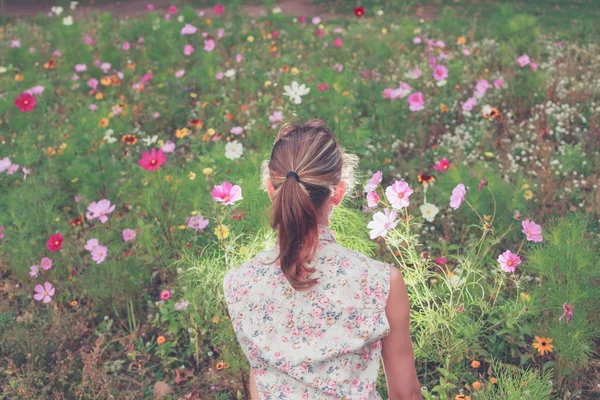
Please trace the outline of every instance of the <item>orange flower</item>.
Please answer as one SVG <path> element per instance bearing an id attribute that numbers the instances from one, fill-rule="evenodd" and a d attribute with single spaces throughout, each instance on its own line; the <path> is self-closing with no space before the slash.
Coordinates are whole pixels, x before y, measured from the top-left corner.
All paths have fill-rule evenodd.
<path id="1" fill-rule="evenodd" d="M 127 66 L 127 68 L 131 70 L 135 69 L 136 65 L 135 63 L 129 63 Z"/>
<path id="2" fill-rule="evenodd" d="M 221 319 L 217 316 L 215 316 L 212 320 L 213 323 L 218 323 L 220 320 Z"/>
<path id="3" fill-rule="evenodd" d="M 56 65 L 56 61 L 52 58 L 48 60 L 49 61 L 45 63 L 44 66 L 47 69 L 54 69 Z"/>
<path id="4" fill-rule="evenodd" d="M 205 142 L 209 142 L 211 139 L 211 135 L 210 135 L 207 133 L 205 133 L 202 137 L 202 141 Z"/>
<path id="5" fill-rule="evenodd" d="M 224 363 L 222 362 L 218 362 L 216 365 L 217 370 L 222 370 L 224 367 Z"/>
<path id="6" fill-rule="evenodd" d="M 466 38 L 463 36 L 459 36 L 457 40 L 457 44 L 462 45 L 466 44 Z"/>
<path id="7" fill-rule="evenodd" d="M 177 138 L 181 139 L 187 136 L 191 133 L 189 129 L 185 127 L 181 129 L 178 129 L 175 134 Z"/>
<path id="8" fill-rule="evenodd" d="M 229 112 L 227 112 L 226 117 L 226 119 L 230 121 L 231 120 L 233 119 L 233 115 Z"/>
<path id="9" fill-rule="evenodd" d="M 474 381 L 472 385 L 475 390 L 480 390 L 482 386 L 482 384 L 478 381 Z"/>
<path id="10" fill-rule="evenodd" d="M 442 113 L 446 113 L 449 112 L 449 107 L 444 104 L 441 104 L 440 106 L 440 110 Z"/>
<path id="11" fill-rule="evenodd" d="M 107 118 L 103 118 L 99 121 L 99 125 L 101 128 L 105 128 L 107 127 L 109 123 L 109 119 Z"/>
<path id="12" fill-rule="evenodd" d="M 203 125 L 203 123 L 201 120 L 197 119 L 193 119 L 188 122 L 188 125 L 193 127 L 197 129 L 202 129 Z"/>
<path id="13" fill-rule="evenodd" d="M 282 67 L 282 72 L 287 72 L 291 69 L 290 68 L 287 64 Z"/>
<path id="14" fill-rule="evenodd" d="M 476 360 L 473 360 L 471 364 L 472 368 L 476 368 L 475 369 L 480 367 L 480 362 Z"/>
<path id="15" fill-rule="evenodd" d="M 133 145 L 137 143 L 138 142 L 138 138 L 135 135 L 131 134 L 127 134 L 129 135 L 124 135 L 121 140 L 124 143 L 129 145 Z"/>
<path id="16" fill-rule="evenodd" d="M 553 352 L 553 347 L 554 347 L 551 343 L 553 339 L 551 338 L 547 338 L 535 336 L 536 341 L 533 343 L 533 347 L 542 355 L 543 355 L 547 352 Z"/>
<path id="17" fill-rule="evenodd" d="M 243 112 L 247 112 L 248 110 L 248 106 L 244 104 L 243 103 L 240 107 Z"/>
<path id="18" fill-rule="evenodd" d="M 496 384 L 498 382 L 497 378 L 493 377 L 490 378 L 490 383 L 492 384 Z"/>
<path id="19" fill-rule="evenodd" d="M 22 81 L 24 79 L 24 75 L 22 74 L 17 74 L 15 77 L 15 81 Z"/>
<path id="20" fill-rule="evenodd" d="M 383 164 L 387 164 L 391 163 L 391 158 L 385 158 L 383 162 Z"/>
<path id="21" fill-rule="evenodd" d="M 456 395 L 455 400 L 470 400 L 470 397 L 465 395 Z"/>
<path id="22" fill-rule="evenodd" d="M 103 98 L 103 94 L 99 92 L 95 95 L 96 100 L 102 100 Z"/>
<path id="23" fill-rule="evenodd" d="M 158 345 L 161 345 L 166 342 L 166 338 L 163 336 L 158 336 L 156 340 Z"/>
<path id="24" fill-rule="evenodd" d="M 71 220 L 71 225 L 74 227 L 81 225 L 84 221 L 83 217 L 79 216 L 81 217 L 77 217 Z"/>

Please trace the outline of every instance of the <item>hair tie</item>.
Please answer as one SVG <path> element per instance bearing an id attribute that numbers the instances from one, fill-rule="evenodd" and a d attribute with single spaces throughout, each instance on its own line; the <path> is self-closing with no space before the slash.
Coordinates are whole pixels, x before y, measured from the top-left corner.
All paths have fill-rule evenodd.
<path id="1" fill-rule="evenodd" d="M 286 179 L 291 176 L 292 176 L 297 180 L 295 181 L 300 182 L 300 178 L 298 174 L 295 172 L 294 172 L 291 171 L 286 174 Z"/>

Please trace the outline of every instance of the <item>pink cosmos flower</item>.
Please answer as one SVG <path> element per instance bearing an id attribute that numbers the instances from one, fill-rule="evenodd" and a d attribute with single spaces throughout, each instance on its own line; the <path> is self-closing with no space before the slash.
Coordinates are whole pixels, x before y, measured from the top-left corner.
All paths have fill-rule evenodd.
<path id="1" fill-rule="evenodd" d="M 542 227 L 534 222 L 529 220 L 524 220 L 522 223 L 523 230 L 521 231 L 526 234 L 528 241 L 541 242 L 543 241 L 542 231 Z"/>
<path id="2" fill-rule="evenodd" d="M 208 37 L 208 33 L 206 32 L 202 32 L 201 35 L 203 38 L 207 38 Z"/>
<path id="3" fill-rule="evenodd" d="M 315 32 L 316 35 L 320 37 L 323 37 L 324 35 L 324 30 L 320 29 L 316 29 Z"/>
<path id="4" fill-rule="evenodd" d="M 149 11 L 153 11 L 154 9 L 154 5 L 150 4 L 147 4 L 145 7 L 146 10 Z"/>
<path id="5" fill-rule="evenodd" d="M 448 70 L 445 66 L 441 65 L 437 65 L 434 70 L 433 73 L 434 78 L 436 81 L 445 80 L 448 76 Z"/>
<path id="6" fill-rule="evenodd" d="M 236 126 L 231 129 L 230 133 L 234 135 L 239 135 L 243 133 L 243 128 L 240 126 Z"/>
<path id="7" fill-rule="evenodd" d="M 435 42 L 436 47 L 444 48 L 445 47 L 445 43 L 443 41 L 439 40 Z"/>
<path id="8" fill-rule="evenodd" d="M 397 214 L 396 210 L 391 211 L 386 207 L 383 212 L 376 212 L 373 216 L 373 220 L 369 222 L 367 226 L 370 230 L 370 238 L 374 239 L 378 237 L 385 237 L 390 229 L 394 229 L 398 225 L 398 221 L 396 220 Z"/>
<path id="9" fill-rule="evenodd" d="M 30 94 L 34 96 L 41 96 L 43 93 L 45 89 L 44 86 L 38 85 L 37 85 L 26 91 L 25 92 Z"/>
<path id="10" fill-rule="evenodd" d="M 422 41 L 423 40 L 419 37 L 414 37 L 413 39 L 413 43 L 416 44 L 420 44 Z"/>
<path id="11" fill-rule="evenodd" d="M 493 84 L 495 88 L 500 88 L 502 87 L 504 83 L 503 79 L 499 78 L 499 79 L 494 80 Z"/>
<path id="12" fill-rule="evenodd" d="M 111 67 L 111 64 L 106 62 L 105 62 L 100 65 L 100 69 L 102 69 L 104 73 L 108 73 Z"/>
<path id="13" fill-rule="evenodd" d="M 160 117 L 160 113 L 158 112 L 154 112 L 152 115 L 153 119 L 156 119 Z"/>
<path id="14" fill-rule="evenodd" d="M 216 15 L 221 15 L 224 11 L 225 6 L 221 4 L 217 4 L 214 6 L 214 10 L 213 10 Z"/>
<path id="15" fill-rule="evenodd" d="M 569 323 L 572 318 L 574 312 L 574 308 L 571 304 L 567 303 L 563 303 L 562 308 L 563 306 L 563 313 L 561 317 L 559 318 L 559 322 L 561 321 L 563 317 L 566 317 L 566 322 Z"/>
<path id="16" fill-rule="evenodd" d="M 39 267 L 36 265 L 32 265 L 31 267 L 30 265 L 30 270 L 29 274 L 30 276 L 35 278 L 36 277 L 39 275 Z"/>
<path id="17" fill-rule="evenodd" d="M 16 40 L 11 40 L 10 45 L 11 48 L 20 48 L 21 46 L 20 40 L 18 40 L 14 39 Z"/>
<path id="18" fill-rule="evenodd" d="M 528 55 L 525 54 L 517 58 L 517 62 L 520 66 L 522 68 L 524 67 L 530 63 L 530 59 Z"/>
<path id="19" fill-rule="evenodd" d="M 450 167 L 450 163 L 448 159 L 446 158 L 442 158 L 433 166 L 434 170 L 444 172 Z"/>
<path id="20" fill-rule="evenodd" d="M 338 72 L 342 72 L 343 68 L 343 65 L 339 63 L 336 63 L 333 67 L 334 70 Z"/>
<path id="21" fill-rule="evenodd" d="M 467 48 L 465 48 L 462 50 L 462 54 L 467 57 L 470 56 L 471 53 L 469 49 Z"/>
<path id="22" fill-rule="evenodd" d="M 92 38 L 91 36 L 87 35 L 85 35 L 84 38 L 84 42 L 88 45 L 95 45 L 97 42 L 97 40 Z"/>
<path id="23" fill-rule="evenodd" d="M 197 232 L 202 232 L 206 227 L 209 223 L 209 220 L 200 215 L 196 215 L 188 218 L 186 222 L 187 227 L 193 229 Z"/>
<path id="24" fill-rule="evenodd" d="M 306 18 L 305 16 L 301 16 L 299 17 L 298 18 L 298 22 L 303 24 L 306 23 Z"/>
<path id="25" fill-rule="evenodd" d="M 236 62 L 239 63 L 243 60 L 243 55 L 239 53 L 237 53 L 236 56 Z"/>
<path id="26" fill-rule="evenodd" d="M 41 259 L 40 266 L 43 268 L 41 269 L 47 270 L 51 269 L 53 263 L 51 258 L 44 257 Z"/>
<path id="27" fill-rule="evenodd" d="M 319 25 L 321 21 L 321 18 L 317 16 L 318 17 L 313 17 L 312 20 L 312 24 L 315 25 Z"/>
<path id="28" fill-rule="evenodd" d="M 213 39 L 209 39 L 204 41 L 204 50 L 208 52 L 210 52 L 214 50 L 215 46 L 215 42 Z"/>
<path id="29" fill-rule="evenodd" d="M 217 36 L 219 39 L 223 38 L 225 33 L 225 29 L 223 28 L 219 28 L 217 31 Z"/>
<path id="30" fill-rule="evenodd" d="M 401 209 L 408 206 L 410 203 L 409 198 L 413 191 L 409 186 L 407 182 L 401 181 L 395 181 L 395 183 L 387 187 L 385 191 L 386 197 L 391 204 L 394 209 Z"/>
<path id="31" fill-rule="evenodd" d="M 163 290 L 160 295 L 160 299 L 163 300 L 168 300 L 171 296 L 171 294 L 169 290 Z"/>
<path id="32" fill-rule="evenodd" d="M 220 185 L 215 185 L 211 193 L 214 201 L 221 202 L 225 205 L 233 204 L 237 201 L 243 199 L 242 195 L 242 191 L 241 187 L 237 185 L 233 185 L 229 182 L 225 182 Z"/>
<path id="33" fill-rule="evenodd" d="M 74 68 L 76 72 L 81 73 L 87 71 L 87 65 L 85 64 L 76 64 Z"/>
<path id="34" fill-rule="evenodd" d="M 90 104 L 89 109 L 89 110 L 93 112 L 93 111 L 97 111 L 99 107 L 95 104 Z"/>
<path id="35" fill-rule="evenodd" d="M 139 161 L 138 159 L 138 164 L 144 169 L 148 171 L 154 172 L 155 171 L 166 162 L 167 159 L 162 150 L 158 149 L 158 151 L 154 148 L 152 148 L 150 153 L 146 152 L 143 152 Z"/>
<path id="36" fill-rule="evenodd" d="M 403 82 L 401 82 L 398 88 L 395 89 L 389 88 L 384 89 L 383 94 L 383 98 L 388 99 L 386 98 L 392 99 L 403 98 L 408 95 L 409 95 L 412 90 L 412 89 L 407 83 Z"/>
<path id="37" fill-rule="evenodd" d="M 93 78 L 89 80 L 88 80 L 87 84 L 92 90 L 96 90 L 99 82 L 98 81 L 97 79 Z"/>
<path id="38" fill-rule="evenodd" d="M 329 89 L 329 85 L 325 83 L 320 83 L 317 87 L 320 92 L 323 92 Z"/>
<path id="39" fill-rule="evenodd" d="M 279 33 L 276 29 L 275 31 L 272 31 L 271 34 L 272 39 L 277 39 L 279 35 Z"/>
<path id="40" fill-rule="evenodd" d="M 450 198 L 450 207 L 454 209 L 454 210 L 458 209 L 464 200 L 465 199 L 466 191 L 464 184 L 460 183 L 462 184 L 459 184 L 453 189 L 452 194 Z"/>
<path id="41" fill-rule="evenodd" d="M 106 199 L 103 199 L 98 202 L 93 202 L 88 206 L 86 214 L 86 218 L 90 220 L 97 218 L 99 218 L 100 222 L 104 224 L 108 219 L 108 214 L 112 213 L 115 208 L 115 205 L 111 205 L 110 201 Z"/>
<path id="42" fill-rule="evenodd" d="M 367 193 L 367 204 L 369 208 L 372 208 L 377 207 L 378 204 L 380 200 L 380 196 L 374 191 Z"/>
<path id="43" fill-rule="evenodd" d="M 488 81 L 484 79 L 482 79 L 478 81 L 476 85 L 475 96 L 479 98 L 483 97 L 485 93 L 489 87 L 490 86 Z"/>
<path id="44" fill-rule="evenodd" d="M 87 250 L 91 252 L 95 247 L 99 245 L 98 239 L 94 238 L 92 238 L 87 241 L 85 246 L 83 247 Z"/>
<path id="45" fill-rule="evenodd" d="M 279 123 L 281 123 L 283 119 L 283 115 L 282 111 L 274 111 L 272 115 L 269 116 L 269 121 L 273 123 L 272 128 L 272 129 L 276 129 L 278 127 Z"/>
<path id="46" fill-rule="evenodd" d="M 172 153 L 175 151 L 176 145 L 175 143 L 168 139 L 160 149 L 161 150 L 165 153 Z"/>
<path id="47" fill-rule="evenodd" d="M 343 42 L 341 38 L 342 37 L 336 37 L 333 42 L 333 45 L 337 47 L 341 47 L 343 46 Z"/>
<path id="48" fill-rule="evenodd" d="M 175 76 L 176 78 L 180 78 L 184 76 L 185 74 L 185 70 L 181 69 L 181 70 L 176 71 Z"/>
<path id="49" fill-rule="evenodd" d="M 168 7 L 168 13 L 171 14 L 176 14 L 178 10 L 178 8 L 174 5 L 172 5 Z"/>
<path id="50" fill-rule="evenodd" d="M 563 42 L 562 41 L 558 41 L 557 43 L 556 41 L 556 44 L 558 47 L 562 47 L 563 46 Z"/>
<path id="51" fill-rule="evenodd" d="M 0 160 L 0 173 L 5 171 L 9 168 L 12 163 L 10 159 L 11 158 L 5 157 L 1 159 Z"/>
<path id="52" fill-rule="evenodd" d="M 502 270 L 506 272 L 513 272 L 516 270 L 516 266 L 521 263 L 521 259 L 517 254 L 513 254 L 509 249 L 507 251 L 499 255 L 498 259 L 497 259 L 499 263 Z"/>
<path id="53" fill-rule="evenodd" d="M 435 57 L 434 56 L 430 56 L 429 59 L 429 65 L 431 69 L 434 69 L 436 67 L 437 63 L 437 61 Z"/>
<path id="54" fill-rule="evenodd" d="M 215 77 L 218 80 L 222 80 L 224 76 L 224 73 L 222 72 L 218 72 Z"/>
<path id="55" fill-rule="evenodd" d="M 4 238 L 5 232 L 4 234 L 5 229 L 4 226 L 0 226 L 0 239 Z"/>
<path id="56" fill-rule="evenodd" d="M 198 28 L 190 24 L 187 24 L 181 29 L 180 34 L 183 35 L 192 35 L 196 33 Z"/>
<path id="57" fill-rule="evenodd" d="M 131 46 L 129 42 L 124 42 L 121 47 L 122 49 L 122 50 L 126 51 L 130 50 Z"/>
<path id="58" fill-rule="evenodd" d="M 533 71 L 537 71 L 538 67 L 538 64 L 534 62 L 532 62 L 530 63 L 530 67 Z"/>
<path id="59" fill-rule="evenodd" d="M 14 99 L 14 103 L 17 108 L 22 112 L 31 112 L 36 105 L 36 97 L 28 93 L 24 92 Z"/>
<path id="60" fill-rule="evenodd" d="M 414 112 L 419 111 L 424 109 L 424 97 L 422 93 L 420 92 L 416 92 L 408 96 L 407 100 L 409 104 L 409 109 Z"/>
<path id="61" fill-rule="evenodd" d="M 381 183 L 382 179 L 382 171 L 378 171 L 374 173 L 373 174 L 368 183 L 364 185 L 365 192 L 369 193 L 375 191 L 378 185 Z"/>
<path id="62" fill-rule="evenodd" d="M 99 264 L 103 262 L 107 255 L 107 250 L 106 246 L 98 245 L 94 247 L 95 248 L 91 251 L 92 259 L 98 264 Z"/>
<path id="63" fill-rule="evenodd" d="M 123 235 L 123 239 L 126 243 L 127 242 L 136 238 L 136 232 L 132 229 L 128 229 L 130 228 L 123 230 L 122 235 Z"/>
<path id="64" fill-rule="evenodd" d="M 477 99 L 474 97 L 470 97 L 465 103 L 464 102 L 462 107 L 463 111 L 471 112 L 473 109 L 477 104 Z"/>
<path id="65" fill-rule="evenodd" d="M 188 56 L 192 54 L 194 51 L 194 47 L 192 45 L 188 44 L 187 43 L 184 47 L 184 55 Z"/>
<path id="66" fill-rule="evenodd" d="M 58 57 L 58 58 L 62 57 L 62 53 L 59 49 L 55 49 L 57 50 L 54 50 L 52 54 L 54 57 Z M 94 43 L 95 45 L 95 40 Z"/>
<path id="67" fill-rule="evenodd" d="M 11 175 L 17 172 L 19 168 L 19 165 L 17 164 L 11 164 L 7 170 L 7 174 L 10 175 Z"/>
<path id="68" fill-rule="evenodd" d="M 28 175 L 29 175 L 31 171 L 28 168 L 22 167 L 22 171 L 24 174 L 24 179 L 23 177 L 24 182 L 26 180 Z M 0 233 L 0 238 L 2 237 Z"/>
<path id="69" fill-rule="evenodd" d="M 45 303 L 49 303 L 52 299 L 52 297 L 55 293 L 55 289 L 52 284 L 46 281 L 43 286 L 39 284 L 35 286 L 34 291 L 35 289 L 34 299 L 37 301 L 42 301 Z"/>

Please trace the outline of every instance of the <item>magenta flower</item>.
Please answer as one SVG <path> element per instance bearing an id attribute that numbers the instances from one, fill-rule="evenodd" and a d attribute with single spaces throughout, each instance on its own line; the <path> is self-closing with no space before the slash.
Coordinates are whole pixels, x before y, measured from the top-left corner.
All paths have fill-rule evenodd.
<path id="1" fill-rule="evenodd" d="M 542 227 L 534 222 L 529 220 L 524 220 L 522 223 L 523 230 L 521 231 L 526 234 L 528 241 L 541 242 L 543 241 L 542 231 Z"/>
<path id="2" fill-rule="evenodd" d="M 380 196 L 374 191 L 367 193 L 367 204 L 369 208 L 372 208 L 377 207 L 378 204 L 380 200 Z"/>
<path id="3" fill-rule="evenodd" d="M 0 239 L 4 238 L 4 233 L 5 229 L 4 226 L 0 226 Z"/>
<path id="4" fill-rule="evenodd" d="M 132 229 L 126 229 L 122 231 L 123 239 L 126 242 L 135 239 L 136 235 L 136 232 Z"/>
<path id="5" fill-rule="evenodd" d="M 178 12 L 178 8 L 174 5 L 172 5 L 168 7 L 168 13 L 171 14 L 176 14 Z"/>
<path id="6" fill-rule="evenodd" d="M 433 73 L 434 78 L 436 81 L 445 80 L 448 76 L 448 70 L 445 66 L 441 65 L 437 65 L 434 70 Z"/>
<path id="7" fill-rule="evenodd" d="M 444 172 L 450 167 L 450 163 L 448 159 L 446 158 L 441 158 L 433 167 L 434 170 Z"/>
<path id="8" fill-rule="evenodd" d="M 538 68 L 538 64 L 534 62 L 532 62 L 528 65 L 530 65 L 530 68 L 534 71 L 536 71 Z"/>
<path id="9" fill-rule="evenodd" d="M 187 43 L 184 47 L 184 55 L 188 56 L 192 54 L 194 51 L 194 47 L 192 45 L 188 44 Z"/>
<path id="10" fill-rule="evenodd" d="M 514 272 L 517 265 L 521 264 L 521 259 L 517 254 L 513 254 L 510 250 L 508 250 L 498 256 L 498 261 L 503 271 L 508 272 Z"/>
<path id="11" fill-rule="evenodd" d="M 446 257 L 442 257 L 438 255 L 434 261 L 436 264 L 441 265 L 446 265 L 447 261 L 447 259 Z"/>
<path id="12" fill-rule="evenodd" d="M 30 265 L 30 270 L 29 275 L 34 278 L 38 276 L 39 272 L 39 267 L 36 265 L 32 265 L 31 267 Z"/>
<path id="13" fill-rule="evenodd" d="M 196 215 L 188 218 L 186 222 L 188 228 L 194 229 L 197 232 L 202 232 L 206 227 L 209 224 L 209 220 L 200 215 Z"/>
<path id="14" fill-rule="evenodd" d="M 211 193 L 214 201 L 221 202 L 225 205 L 233 204 L 237 201 L 243 199 L 242 195 L 242 191 L 241 187 L 237 185 L 233 185 L 229 182 L 225 182 L 220 185 L 215 185 Z"/>
<path id="15" fill-rule="evenodd" d="M 101 245 L 96 245 L 91 252 L 92 258 L 97 264 L 99 264 L 103 262 L 107 255 L 107 249 L 106 247 Z"/>
<path id="16" fill-rule="evenodd" d="M 409 198 L 413 191 L 406 182 L 402 181 L 396 181 L 395 183 L 387 187 L 385 191 L 386 197 L 391 204 L 394 209 L 400 209 L 406 207 L 410 204 Z"/>
<path id="17" fill-rule="evenodd" d="M 104 224 L 107 222 L 108 218 L 107 214 L 112 213 L 115 208 L 115 205 L 111 205 L 110 200 L 104 199 L 97 202 L 93 202 L 88 206 L 86 214 L 86 218 L 90 220 L 97 218 L 99 218 L 100 222 Z"/>
<path id="18" fill-rule="evenodd" d="M 322 92 L 323 92 L 329 89 L 329 85 L 326 83 L 320 83 L 317 87 L 318 90 Z"/>
<path id="19" fill-rule="evenodd" d="M 336 37 L 333 42 L 333 45 L 336 47 L 341 47 L 343 46 L 343 42 L 341 37 Z"/>
<path id="20" fill-rule="evenodd" d="M 52 259 L 45 257 L 44 256 L 41 260 L 40 264 L 42 268 L 42 269 L 47 270 L 51 269 L 52 265 Z"/>
<path id="21" fill-rule="evenodd" d="M 91 252 L 95 247 L 99 245 L 99 243 L 97 239 L 96 238 L 92 238 L 87 241 L 85 246 L 83 247 L 87 250 Z"/>
<path id="22" fill-rule="evenodd" d="M 466 191 L 464 184 L 460 183 L 462 184 L 459 184 L 453 189 L 452 194 L 450 198 L 450 207 L 454 209 L 454 210 L 458 209 L 464 200 L 465 199 Z"/>
<path id="23" fill-rule="evenodd" d="M 145 170 L 153 172 L 163 165 L 164 165 L 167 159 L 163 151 L 159 149 L 157 152 L 156 148 L 152 148 L 150 153 L 146 152 L 142 152 L 141 159 L 138 160 L 138 164 Z"/>
<path id="24" fill-rule="evenodd" d="M 378 237 L 385 237 L 387 234 L 389 229 L 393 229 L 398 225 L 398 221 L 396 221 L 397 213 L 395 210 L 390 211 L 388 208 L 384 208 L 384 212 L 376 212 L 373 216 L 373 220 L 369 222 L 367 226 L 370 230 L 370 238 L 374 239 Z"/>
<path id="25" fill-rule="evenodd" d="M 43 286 L 39 284 L 34 287 L 35 293 L 33 297 L 37 301 L 43 301 L 44 303 L 48 303 L 52 300 L 51 298 L 55 293 L 55 289 L 52 284 L 46 281 Z"/>
<path id="26" fill-rule="evenodd" d="M 221 15 L 224 11 L 224 5 L 220 4 L 216 4 L 213 10 L 216 15 Z"/>
<path id="27" fill-rule="evenodd" d="M 419 111 L 424 109 L 424 97 L 422 93 L 420 92 L 416 92 L 408 96 L 407 100 L 409 104 L 409 109 L 414 112 Z"/>
<path id="28" fill-rule="evenodd" d="M 163 300 L 168 300 L 171 296 L 171 294 L 169 290 L 163 290 L 160 295 L 160 299 Z"/>
<path id="29" fill-rule="evenodd" d="M 204 50 L 208 52 L 210 52 L 214 50 L 215 46 L 215 42 L 213 39 L 209 39 L 204 41 Z"/>
<path id="30" fill-rule="evenodd" d="M 381 183 L 382 179 L 382 172 L 380 171 L 376 171 L 372 176 L 369 181 L 365 186 L 365 192 L 369 193 L 375 191 L 377 186 Z"/>
<path id="31" fill-rule="evenodd" d="M 99 83 L 97 79 L 93 78 L 89 80 L 88 80 L 87 84 L 92 90 L 96 90 Z"/>
<path id="32" fill-rule="evenodd" d="M 503 79 L 499 78 L 499 79 L 494 80 L 493 84 L 495 88 L 500 88 L 502 87 L 504 83 Z"/>
<path id="33" fill-rule="evenodd" d="M 517 62 L 520 66 L 522 68 L 526 66 L 530 63 L 530 59 L 528 55 L 525 54 L 517 58 Z"/>
<path id="34" fill-rule="evenodd" d="M 192 35 L 196 33 L 198 28 L 190 24 L 187 24 L 181 29 L 180 34 L 183 35 Z"/>
<path id="35" fill-rule="evenodd" d="M 571 304 L 567 303 L 563 303 L 562 308 L 563 306 L 563 313 L 561 317 L 560 316 L 559 321 L 561 321 L 563 317 L 566 317 L 566 322 L 569 323 L 572 317 L 574 312 L 574 308 Z"/>

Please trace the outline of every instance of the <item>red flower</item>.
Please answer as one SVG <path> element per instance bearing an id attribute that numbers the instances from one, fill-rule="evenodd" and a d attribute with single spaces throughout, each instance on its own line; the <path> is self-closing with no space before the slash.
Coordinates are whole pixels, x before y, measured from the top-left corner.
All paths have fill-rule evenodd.
<path id="1" fill-rule="evenodd" d="M 58 234 L 51 235 L 47 242 L 47 247 L 50 252 L 53 252 L 62 249 L 63 237 L 60 233 L 56 233 Z"/>
<path id="2" fill-rule="evenodd" d="M 329 85 L 325 83 L 322 83 L 318 85 L 318 90 L 322 92 L 325 91 L 329 89 Z"/>
<path id="3" fill-rule="evenodd" d="M 241 220 L 245 218 L 246 217 L 246 213 L 245 210 L 241 209 L 234 209 L 236 210 L 232 210 L 232 219 L 235 220 Z"/>
<path id="4" fill-rule="evenodd" d="M 364 15 L 365 11 L 363 7 L 361 6 L 354 8 L 354 14 L 358 17 L 360 17 Z"/>
<path id="5" fill-rule="evenodd" d="M 143 168 L 148 171 L 154 172 L 167 161 L 166 157 L 162 150 L 159 149 L 158 152 L 154 147 L 150 153 L 146 152 L 143 152 L 139 161 L 138 159 L 138 164 Z"/>
<path id="6" fill-rule="evenodd" d="M 23 92 L 14 100 L 15 106 L 20 109 L 21 112 L 28 112 L 32 111 L 36 104 L 36 97 L 28 93 Z"/>

